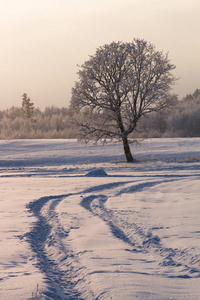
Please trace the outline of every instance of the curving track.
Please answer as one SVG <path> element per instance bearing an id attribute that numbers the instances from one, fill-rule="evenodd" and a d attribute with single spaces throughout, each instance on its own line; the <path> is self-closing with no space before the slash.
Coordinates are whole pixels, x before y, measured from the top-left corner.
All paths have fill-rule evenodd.
<path id="1" fill-rule="evenodd" d="M 160 177 L 136 181 L 130 178 L 123 181 L 119 180 L 112 181 L 112 178 L 108 178 L 109 183 L 91 186 L 74 193 L 43 197 L 29 204 L 28 207 L 38 219 L 33 228 L 27 235 L 28 240 L 38 259 L 38 265 L 46 277 L 46 282 L 49 287 L 45 294 L 48 299 L 107 299 L 113 295 L 105 292 L 104 288 L 93 289 L 93 275 L 110 273 L 115 274 L 123 274 L 128 272 L 133 278 L 136 274 L 169 279 L 173 278 L 198 279 L 200 275 L 199 252 L 200 248 L 195 248 L 185 243 L 185 247 L 168 247 L 168 240 L 173 239 L 174 228 L 173 217 L 167 219 L 172 221 L 171 225 L 163 223 L 161 219 L 157 220 L 154 214 L 150 212 L 152 210 L 151 205 L 160 205 L 161 211 L 164 200 L 155 201 L 149 195 L 156 190 L 169 189 L 174 185 L 191 181 L 189 177 L 174 177 L 169 179 Z M 97 229 L 94 234 L 93 238 L 97 238 L 98 227 L 104 226 L 102 235 L 111 235 L 116 244 L 120 241 L 120 248 L 123 243 L 124 259 L 113 268 L 113 262 L 110 269 L 104 264 L 105 256 L 99 257 L 99 252 L 91 244 L 91 239 L 88 243 L 88 232 L 83 230 L 88 219 L 92 219 L 92 226 Z M 122 201 L 131 197 L 133 198 L 132 206 L 127 209 L 120 209 L 112 207 L 116 199 Z M 104 263 L 95 265 L 95 257 Z M 180 223 L 187 216 L 183 214 L 180 218 Z M 141 298 L 146 296 L 141 292 L 137 291 Z M 159 299 L 159 293 L 154 295 L 154 299 Z M 92 268 L 87 262 L 93 260 Z M 80 238 L 83 244 L 76 244 Z M 182 239 L 181 234 L 175 238 Z M 128 267 L 124 267 L 127 263 L 128 254 Z M 174 203 L 170 200 L 168 205 Z M 196 176 L 191 178 L 196 181 Z M 135 269 L 139 262 L 139 268 Z M 112 259 L 108 257 L 108 262 Z"/>

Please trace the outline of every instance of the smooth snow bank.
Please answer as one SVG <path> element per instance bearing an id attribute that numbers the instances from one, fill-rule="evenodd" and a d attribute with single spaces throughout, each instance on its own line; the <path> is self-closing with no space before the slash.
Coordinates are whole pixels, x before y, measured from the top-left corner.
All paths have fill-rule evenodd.
<path id="1" fill-rule="evenodd" d="M 159 300 L 178 299 L 196 300 L 200 299 L 200 203 L 199 199 L 200 189 L 200 163 L 199 159 L 200 139 L 150 139 L 139 145 L 132 145 L 134 156 L 139 161 L 135 164 L 125 164 L 121 144 L 86 146 L 71 140 L 33 141 L 0 141 L 0 296 L 3 300 L 50 299 L 154 299 Z"/>

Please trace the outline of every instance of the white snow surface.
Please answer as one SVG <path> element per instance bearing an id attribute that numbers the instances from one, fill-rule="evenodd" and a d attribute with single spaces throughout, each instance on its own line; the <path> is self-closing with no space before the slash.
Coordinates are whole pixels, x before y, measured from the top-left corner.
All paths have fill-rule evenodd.
<path id="1" fill-rule="evenodd" d="M 74 140 L 22 140 L 0 141 L 0 300 L 51 299 L 110 299 L 114 300 L 151 299 L 162 300 L 173 299 L 196 300 L 200 299 L 200 152 L 200 138 L 179 138 L 175 139 L 147 139 L 138 144 L 130 145 L 136 162 L 130 164 L 125 162 L 122 145 L 117 143 L 109 143 L 105 145 L 86 145 Z"/>

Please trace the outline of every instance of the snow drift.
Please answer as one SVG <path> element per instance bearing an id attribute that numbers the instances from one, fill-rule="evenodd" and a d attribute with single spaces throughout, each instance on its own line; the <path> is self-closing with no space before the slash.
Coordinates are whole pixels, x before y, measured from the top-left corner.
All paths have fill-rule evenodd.
<path id="1" fill-rule="evenodd" d="M 1 245 L 0 260 L 0 293 L 3 300 L 26 299 L 141 299 L 200 299 L 200 288 L 199 284 L 200 272 L 200 204 L 199 199 L 200 139 L 163 139 L 147 140 L 133 149 L 137 163 L 133 164 L 125 164 L 120 144 L 96 145 L 83 145 L 74 141 L 63 140 L 41 141 L 0 141 L 0 184 L 1 188 L 0 207 L 0 241 Z"/>

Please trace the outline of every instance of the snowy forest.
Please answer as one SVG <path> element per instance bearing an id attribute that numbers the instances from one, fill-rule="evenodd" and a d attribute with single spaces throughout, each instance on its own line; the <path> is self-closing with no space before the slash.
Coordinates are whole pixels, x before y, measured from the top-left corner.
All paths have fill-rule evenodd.
<path id="1" fill-rule="evenodd" d="M 8 109 L 0 111 L 0 139 L 46 139 L 69 138 L 77 138 L 78 136 L 79 129 L 73 120 L 79 118 L 87 118 L 87 112 L 84 112 L 84 115 L 76 110 L 75 112 L 72 107 L 68 107 L 59 108 L 55 106 L 47 107 L 42 111 L 38 108 L 34 108 L 34 103 L 26 94 L 22 94 L 22 107 L 12 107 Z M 200 137 L 200 89 L 198 89 L 192 94 L 188 94 L 181 100 L 177 101 L 172 109 L 150 114 L 142 117 L 138 124 L 137 129 L 132 134 L 131 138 L 149 138 L 172 137 Z"/>

